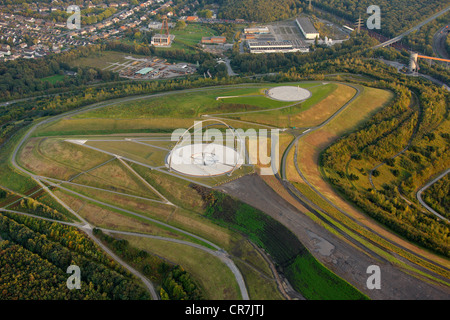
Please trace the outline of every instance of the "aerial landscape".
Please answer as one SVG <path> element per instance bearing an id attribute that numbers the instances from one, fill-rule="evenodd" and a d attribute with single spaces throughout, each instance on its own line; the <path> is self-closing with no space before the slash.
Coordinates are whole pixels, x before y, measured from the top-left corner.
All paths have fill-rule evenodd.
<path id="1" fill-rule="evenodd" d="M 11 300 L 140 300 L 157 307 L 165 300 L 186 302 L 173 311 L 174 316 L 238 317 L 271 315 L 270 301 L 300 308 L 304 300 L 450 300 L 450 35 L 450 0 L 361 0 L 74 0 L 0 1 L 0 301 Z"/>

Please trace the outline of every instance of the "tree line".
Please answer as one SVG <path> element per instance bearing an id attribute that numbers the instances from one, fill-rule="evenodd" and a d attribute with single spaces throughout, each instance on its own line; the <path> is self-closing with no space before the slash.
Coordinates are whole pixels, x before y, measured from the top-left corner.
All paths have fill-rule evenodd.
<path id="1" fill-rule="evenodd" d="M 162 300 L 199 300 L 203 299 L 203 295 L 202 290 L 189 273 L 184 270 L 182 266 L 172 264 L 155 255 L 143 250 L 131 246 L 127 240 L 123 239 L 116 239 L 106 234 L 99 229 L 94 229 L 94 234 L 109 246 L 121 257 L 141 271 L 147 277 L 153 281 L 159 288 L 159 293 Z"/>
<path id="2" fill-rule="evenodd" d="M 406 110 L 409 103 L 406 87 L 385 84 L 384 85 L 397 93 L 397 99 L 373 117 L 361 128 L 337 141 L 323 152 L 320 160 L 326 176 L 336 189 L 371 216 L 403 236 L 427 248 L 446 256 L 450 255 L 448 236 L 450 231 L 448 225 L 405 201 L 398 193 L 402 192 L 414 199 L 416 190 L 431 176 L 443 170 L 450 160 L 449 144 L 441 139 L 434 138 L 434 143 L 430 138 L 435 133 L 445 127 L 448 104 L 448 94 L 445 90 L 416 83 L 409 88 L 419 93 L 421 114 Z M 370 187 L 355 186 L 355 180 L 359 180 L 359 175 L 349 173 L 349 164 L 359 167 L 386 161 L 395 179 L 383 184 L 381 190 L 376 190 Z M 405 147 L 412 136 L 412 145 L 405 153 L 394 159 L 389 158 Z M 373 180 L 381 179 L 378 171 L 373 171 Z M 361 169 L 364 177 L 370 174 L 365 169 Z M 413 137 L 414 127 L 416 131 Z"/>
<path id="3" fill-rule="evenodd" d="M 450 219 L 450 179 L 448 174 L 441 179 L 435 183 L 426 190 L 425 191 L 422 196 L 425 202 L 426 202 L 435 210 L 444 216 Z"/>
<path id="4" fill-rule="evenodd" d="M 2 276 L 0 282 L 0 298 L 5 299 L 103 299 L 126 299 L 137 300 L 150 298 L 148 292 L 138 284 L 136 279 L 120 266 L 116 265 L 111 261 L 88 239 L 73 227 L 63 226 L 46 221 L 28 218 L 18 217 L 12 214 L 0 214 L 0 235 L 5 241 L 0 242 L 0 268 Z M 81 290 L 69 290 L 66 286 L 66 282 L 69 275 L 65 272 L 70 265 L 76 265 L 80 267 L 81 273 Z M 60 240 L 67 239 L 67 243 Z"/>

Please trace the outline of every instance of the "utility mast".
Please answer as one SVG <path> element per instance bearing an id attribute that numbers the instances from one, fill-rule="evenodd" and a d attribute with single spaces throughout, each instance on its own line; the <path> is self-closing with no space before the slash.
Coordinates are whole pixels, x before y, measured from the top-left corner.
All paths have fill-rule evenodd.
<path id="1" fill-rule="evenodd" d="M 355 25 L 356 25 L 357 29 L 357 34 L 360 34 L 361 28 L 363 25 L 363 21 L 360 15 L 359 17 Z"/>

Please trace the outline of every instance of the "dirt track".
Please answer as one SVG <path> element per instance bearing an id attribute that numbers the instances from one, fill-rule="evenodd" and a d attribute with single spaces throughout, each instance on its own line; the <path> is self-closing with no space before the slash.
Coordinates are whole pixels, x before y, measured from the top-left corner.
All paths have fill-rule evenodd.
<path id="1" fill-rule="evenodd" d="M 331 270 L 346 280 L 373 299 L 450 299 L 450 289 L 442 285 L 424 282 L 404 272 L 384 259 L 362 250 L 337 237 L 311 220 L 311 219 L 289 203 L 268 186 L 258 175 L 253 174 L 225 184 L 217 188 L 228 194 L 259 209 L 280 222 L 292 231 L 307 248 L 312 252 L 314 256 Z M 371 265 L 379 265 L 381 270 L 381 290 L 368 290 L 366 286 L 368 275 L 365 270 Z"/>

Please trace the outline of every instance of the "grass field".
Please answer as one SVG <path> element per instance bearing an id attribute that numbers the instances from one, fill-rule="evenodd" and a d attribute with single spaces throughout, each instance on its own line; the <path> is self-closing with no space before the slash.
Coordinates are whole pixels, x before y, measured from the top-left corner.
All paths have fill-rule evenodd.
<path id="1" fill-rule="evenodd" d="M 315 259 L 297 238 L 282 224 L 258 210 L 227 195 L 213 191 L 204 195 L 208 201 L 207 216 L 232 229 L 243 233 L 256 244 L 264 249 L 283 270 L 292 286 L 308 299 L 362 299 L 367 298 L 355 288 L 331 272 Z"/>
<path id="2" fill-rule="evenodd" d="M 41 81 L 46 81 L 50 83 L 54 84 L 58 82 L 62 81 L 67 77 L 64 75 L 55 75 L 53 76 L 52 76 L 41 78 Z"/>
<path id="3" fill-rule="evenodd" d="M 191 52 L 195 53 L 195 50 L 192 49 L 193 45 L 195 47 L 201 41 L 202 37 L 209 37 L 218 35 L 216 31 L 210 28 L 204 24 L 192 23 L 188 23 L 184 29 L 172 30 L 169 32 L 175 36 L 175 40 L 172 44 L 171 48 L 156 48 L 156 53 L 159 50 L 166 50 L 183 49 L 187 52 Z"/>
<path id="4" fill-rule="evenodd" d="M 241 109 L 234 107 L 231 111 L 228 105 L 233 104 L 252 105 L 261 110 L 281 107 L 293 104 L 292 102 L 285 102 L 269 99 L 264 96 L 264 90 L 272 87 L 281 86 L 287 84 L 276 84 L 266 85 L 250 84 L 247 88 L 243 87 L 237 87 L 209 88 L 199 92 L 175 92 L 167 96 L 152 98 L 137 102 L 129 102 L 103 108 L 79 114 L 73 119 L 90 118 L 125 119 L 136 119 L 160 117 L 165 118 L 196 118 L 205 114 L 210 114 L 247 111 L 244 106 Z M 304 88 L 308 88 L 315 95 L 308 100 L 304 109 L 308 108 L 329 93 L 333 85 L 327 85 L 323 86 L 318 83 L 305 83 L 291 84 L 292 85 L 299 85 Z M 229 98 L 216 100 L 219 97 L 231 97 Z"/>
<path id="5" fill-rule="evenodd" d="M 243 276 L 245 281 L 248 285 L 249 296 L 251 300 L 284 300 L 284 298 L 278 290 L 275 280 L 268 279 L 264 277 L 253 269 L 247 265 L 237 260 L 236 259 L 235 263 L 240 270 Z"/>
<path id="6" fill-rule="evenodd" d="M 12 153 L 15 146 L 22 137 L 26 132 L 29 128 L 24 128 L 19 130 L 16 134 L 7 141 L 4 144 L 1 148 L 0 157 L 0 185 L 4 187 L 8 188 L 20 193 L 25 193 L 29 190 L 36 187 L 36 184 L 31 178 L 20 173 L 12 166 L 10 162 Z"/>
<path id="7" fill-rule="evenodd" d="M 240 115 L 238 119 L 225 120 L 237 128 L 255 128 L 259 122 L 283 127 L 314 125 L 329 117 L 355 94 L 355 89 L 339 83 L 306 82 L 295 84 L 310 90 L 314 96 L 300 104 L 272 100 L 265 97 L 264 92 L 268 88 L 287 84 L 256 84 L 223 88 L 212 88 L 196 92 L 175 92 L 165 96 L 150 98 L 96 109 L 50 123 L 37 130 L 20 151 L 18 158 L 20 164 L 34 173 L 79 184 L 62 183 L 54 193 L 94 226 L 126 231 L 132 231 L 186 240 L 204 245 L 202 241 L 160 225 L 159 222 L 190 232 L 223 248 L 229 253 L 241 270 L 253 299 L 282 299 L 267 263 L 249 240 L 265 249 L 287 273 L 296 289 L 309 298 L 362 298 L 356 290 L 315 261 L 294 236 L 286 233 L 276 224 L 255 214 L 247 207 L 235 208 L 238 228 L 231 228 L 204 212 L 208 209 L 203 198 L 192 186 L 197 183 L 213 186 L 255 171 L 252 167 L 245 166 L 230 177 L 192 178 L 188 181 L 175 174 L 169 175 L 164 166 L 166 155 L 173 145 L 162 132 L 170 133 L 173 129 L 189 127 L 204 114 L 225 113 L 252 111 L 265 111 L 252 114 Z M 240 295 L 235 279 L 228 268 L 215 257 L 198 249 L 164 241 L 126 236 L 132 245 L 156 254 L 176 264 L 180 264 L 194 276 L 211 299 L 239 299 Z M 382 91 L 367 88 L 368 95 L 356 101 L 359 108 L 376 109 L 374 98 L 380 99 Z M 122 162 L 110 155 L 88 148 L 88 145 L 156 168 L 151 169 L 126 160 Z M 280 143 L 282 152 L 292 140 L 292 134 L 282 133 Z M 350 113 L 342 121 L 349 127 L 362 120 Z M 130 141 L 112 141 L 136 137 L 149 138 L 147 145 Z M 84 146 L 64 141 L 71 139 L 88 139 Z M 150 201 L 162 200 L 158 193 L 176 206 Z M 318 150 L 306 145 L 313 160 Z M 332 133 L 338 136 L 343 130 L 333 128 Z M 128 164 L 138 175 L 133 174 L 124 163 Z M 117 57 L 112 53 L 107 53 L 111 59 Z M 71 193 L 63 187 L 80 194 Z M 239 119 L 249 123 L 238 123 Z M 148 221 L 146 217 L 158 221 Z"/>
<path id="8" fill-rule="evenodd" d="M 103 69 L 111 65 L 109 64 L 117 62 L 120 63 L 130 62 L 124 58 L 127 56 L 131 56 L 135 58 L 143 58 L 147 56 L 126 53 L 113 51 L 102 51 L 94 53 L 86 57 L 82 57 L 75 60 L 70 63 L 75 67 L 92 67 L 96 68 Z"/>
<path id="9" fill-rule="evenodd" d="M 197 280 L 209 299 L 214 300 L 235 300 L 241 298 L 238 286 L 232 273 L 219 259 L 199 249 L 184 245 L 159 240 L 144 238 L 139 238 L 131 236 L 121 236 L 119 237 L 125 239 L 133 246 L 164 257 L 172 263 L 182 265 L 184 269 L 190 273 Z"/>
<path id="10" fill-rule="evenodd" d="M 346 282 L 340 279 L 335 277 L 333 273 L 327 269 L 310 255 L 303 255 L 296 257 L 295 261 L 287 268 L 286 273 L 290 279 L 298 279 L 293 284 L 305 296 L 313 300 L 365 300 L 369 298 L 359 293 L 356 289 Z M 305 281 L 300 279 L 308 279 L 309 284 Z"/>
<path id="11" fill-rule="evenodd" d="M 298 104 L 295 104 L 291 107 L 275 111 L 255 112 L 255 113 L 240 115 L 231 115 L 230 117 L 234 119 L 275 126 L 284 128 L 289 127 L 296 127 L 303 128 L 317 125 L 326 120 L 329 116 L 335 112 L 357 92 L 353 88 L 340 84 L 334 84 L 319 85 L 309 88 L 313 96 L 307 100 Z"/>
<path id="12" fill-rule="evenodd" d="M 160 199 L 160 197 L 126 169 L 118 160 L 114 160 L 108 163 L 107 163 L 102 166 L 77 177 L 72 182 L 76 183 L 118 192 L 154 199 Z"/>
<path id="13" fill-rule="evenodd" d="M 313 132 L 299 141 L 298 149 L 302 151 L 298 153 L 298 163 L 301 170 L 310 182 L 323 194 L 329 199 L 347 211 L 355 212 L 353 208 L 337 194 L 331 186 L 323 179 L 319 169 L 319 158 L 320 152 L 337 139 L 368 119 L 372 114 L 378 110 L 393 97 L 392 93 L 382 90 L 369 88 L 365 88 L 364 93 L 334 120 L 324 127 Z"/>

